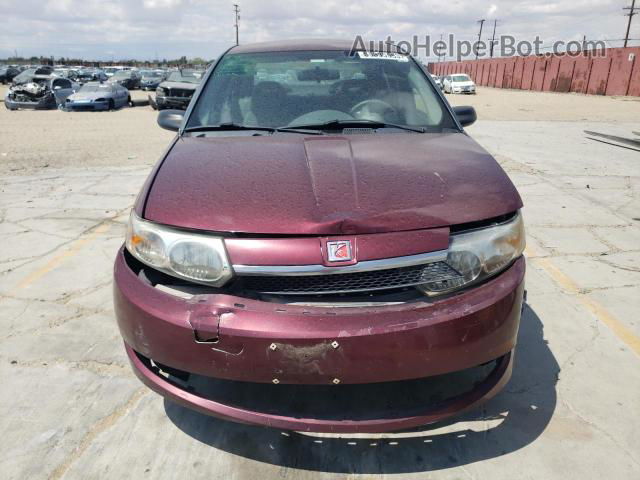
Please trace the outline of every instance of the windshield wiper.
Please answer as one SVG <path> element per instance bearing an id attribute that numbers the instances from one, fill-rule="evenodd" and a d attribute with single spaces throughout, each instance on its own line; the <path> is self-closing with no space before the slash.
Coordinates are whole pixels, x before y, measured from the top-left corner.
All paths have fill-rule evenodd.
<path id="1" fill-rule="evenodd" d="M 262 126 L 253 126 L 237 124 L 229 122 L 217 125 L 201 126 L 187 128 L 183 131 L 187 133 L 196 132 L 219 131 L 264 131 L 273 133 L 278 132 L 285 132 L 306 134 L 315 135 L 322 135 L 322 132 L 312 129 L 307 130 L 295 127 L 283 127 L 279 128 Z"/>
<path id="2" fill-rule="evenodd" d="M 193 132 L 220 131 L 229 131 L 250 130 L 265 131 L 272 132 L 276 129 L 270 127 L 250 126 L 243 125 L 231 123 L 221 123 L 223 124 L 213 125 L 199 126 L 187 128 L 183 131 L 188 133 Z"/>
<path id="3" fill-rule="evenodd" d="M 355 119 L 351 120 L 334 120 L 318 124 L 296 125 L 288 127 L 287 128 L 297 129 L 338 130 L 346 128 L 360 128 L 364 127 L 375 128 L 392 128 L 419 133 L 425 133 L 427 129 L 420 127 L 412 127 L 380 121 L 361 119 Z"/>

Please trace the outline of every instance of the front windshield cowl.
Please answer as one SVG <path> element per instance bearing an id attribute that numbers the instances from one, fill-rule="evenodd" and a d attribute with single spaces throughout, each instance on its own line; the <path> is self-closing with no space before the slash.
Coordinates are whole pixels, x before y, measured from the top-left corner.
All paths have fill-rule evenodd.
<path id="1" fill-rule="evenodd" d="M 422 69 L 412 58 L 399 55 L 369 55 L 338 50 L 324 51 L 294 51 L 226 54 L 218 63 L 204 86 L 188 119 L 186 128 L 225 124 L 258 125 L 276 129 L 339 123 L 371 123 L 373 128 L 385 128 L 387 134 L 395 126 L 394 132 L 459 130 L 454 119 Z M 167 81 L 174 81 L 171 74 Z"/>

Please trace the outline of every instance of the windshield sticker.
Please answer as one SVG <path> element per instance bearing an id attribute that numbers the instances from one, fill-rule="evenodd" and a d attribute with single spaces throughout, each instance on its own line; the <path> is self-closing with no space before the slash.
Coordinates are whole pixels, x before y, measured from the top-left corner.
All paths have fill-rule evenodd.
<path id="1" fill-rule="evenodd" d="M 383 52 L 356 51 L 360 59 L 370 59 L 391 60 L 401 62 L 408 62 L 409 59 L 408 56 L 397 53 Z"/>

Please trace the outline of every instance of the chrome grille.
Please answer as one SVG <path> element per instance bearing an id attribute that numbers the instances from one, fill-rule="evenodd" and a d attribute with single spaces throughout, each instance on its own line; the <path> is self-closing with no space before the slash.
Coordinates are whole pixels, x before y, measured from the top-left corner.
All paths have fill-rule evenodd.
<path id="1" fill-rule="evenodd" d="M 354 293 L 392 289 L 415 286 L 426 283 L 437 282 L 443 282 L 460 279 L 459 273 L 445 262 L 440 261 L 412 266 L 382 270 L 340 274 L 328 274 L 297 276 L 249 276 L 243 277 L 243 284 L 246 289 L 262 293 L 290 295 L 312 295 Z"/>

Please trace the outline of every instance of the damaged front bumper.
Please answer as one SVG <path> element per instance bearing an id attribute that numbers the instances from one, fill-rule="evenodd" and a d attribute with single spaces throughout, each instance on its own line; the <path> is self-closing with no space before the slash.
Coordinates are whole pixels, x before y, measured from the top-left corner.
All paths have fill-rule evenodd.
<path id="1" fill-rule="evenodd" d="M 377 307 L 338 308 L 283 305 L 220 294 L 198 295 L 185 299 L 164 292 L 138 277 L 128 265 L 122 249 L 116 258 L 114 290 L 116 315 L 132 366 L 142 381 L 158 393 L 196 410 L 226 419 L 287 429 L 332 432 L 379 432 L 403 429 L 438 421 L 472 407 L 496 394 L 509 379 L 523 298 L 525 262 L 522 258 L 500 275 L 485 284 L 448 298 Z M 235 401 L 229 396 L 206 395 L 166 374 L 201 376 L 215 382 L 231 381 L 236 390 L 275 389 L 298 385 L 335 389 L 369 388 L 373 385 L 395 385 L 432 377 L 445 378 L 486 364 L 492 365 L 490 371 L 479 381 L 470 382 L 467 389 L 432 404 L 407 406 L 365 415 L 322 415 L 313 411 L 280 411 L 272 406 L 267 408 Z"/>
<path id="2" fill-rule="evenodd" d="M 5 106 L 7 109 L 12 110 L 26 109 L 35 110 L 42 110 L 53 109 L 57 108 L 57 104 L 54 97 L 46 97 L 41 99 L 37 101 L 19 101 L 14 99 L 9 95 L 7 95 L 4 100 Z"/>
<path id="3" fill-rule="evenodd" d="M 180 97 L 162 96 L 156 95 L 155 103 L 156 103 L 158 109 L 171 108 L 186 110 L 191 100 L 191 97 Z"/>

